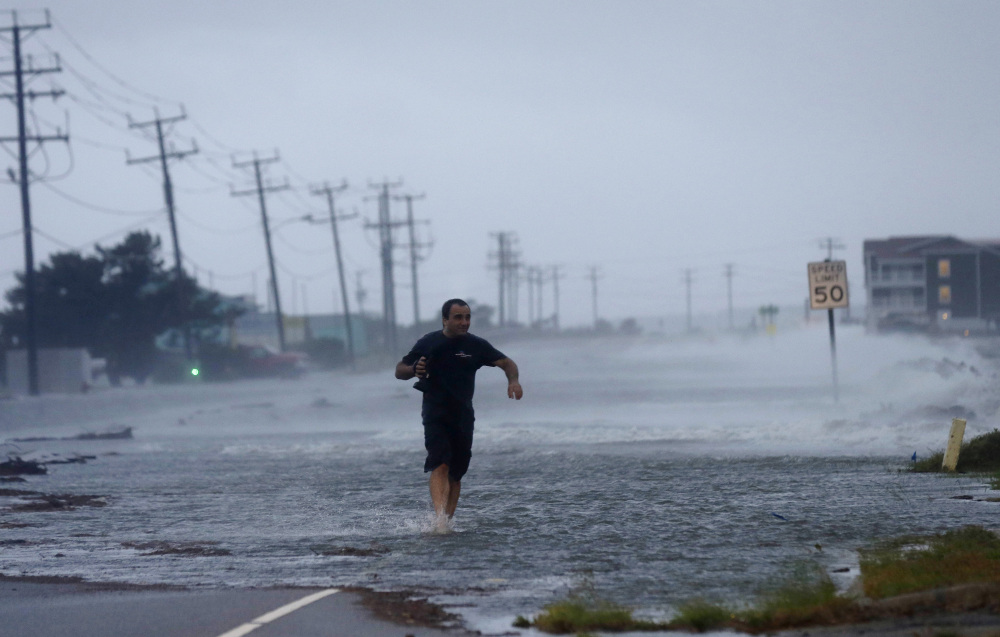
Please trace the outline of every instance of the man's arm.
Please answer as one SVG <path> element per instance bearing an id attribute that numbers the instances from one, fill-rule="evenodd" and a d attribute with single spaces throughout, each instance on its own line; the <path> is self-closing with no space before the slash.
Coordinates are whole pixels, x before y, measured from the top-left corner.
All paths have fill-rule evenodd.
<path id="1" fill-rule="evenodd" d="M 402 359 L 397 365 L 395 371 L 395 378 L 402 380 L 408 380 L 417 377 L 422 377 L 426 371 L 426 357 L 420 357 L 414 365 L 408 365 Z"/>
<path id="2" fill-rule="evenodd" d="M 395 377 L 400 380 L 408 380 L 416 376 L 415 370 L 415 366 L 407 365 L 402 359 L 397 365 L 395 371 Z"/>
<path id="3" fill-rule="evenodd" d="M 519 372 L 518 367 L 512 359 L 505 357 L 494 362 L 493 366 L 497 367 L 503 370 L 508 380 L 508 397 L 513 399 L 520 400 L 523 395 L 523 391 L 519 382 Z"/>

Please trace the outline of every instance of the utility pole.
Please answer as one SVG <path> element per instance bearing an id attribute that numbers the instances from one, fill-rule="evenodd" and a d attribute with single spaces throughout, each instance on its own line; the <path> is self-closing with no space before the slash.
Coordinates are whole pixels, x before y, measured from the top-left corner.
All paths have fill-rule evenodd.
<path id="1" fill-rule="evenodd" d="M 383 313 L 386 353 L 394 357 L 397 353 L 397 320 L 396 316 L 394 270 L 393 252 L 395 245 L 393 234 L 393 228 L 403 224 L 392 221 L 390 213 L 390 198 L 389 189 L 401 186 L 403 181 L 393 183 L 386 181 L 379 184 L 369 184 L 370 188 L 378 190 L 378 222 L 374 224 L 366 223 L 366 228 L 377 228 L 379 232 L 380 248 L 380 255 L 382 271 Z"/>
<path id="2" fill-rule="evenodd" d="M 819 244 L 821 249 L 825 249 L 828 251 L 827 260 L 832 260 L 833 250 L 840 250 L 846 247 L 838 240 L 832 237 L 828 237 L 828 238 L 820 240 Z"/>
<path id="3" fill-rule="evenodd" d="M 687 306 L 686 318 L 687 332 L 689 333 L 693 331 L 692 318 L 691 293 L 692 277 L 693 270 L 689 268 L 684 270 L 686 289 L 686 308 Z"/>
<path id="4" fill-rule="evenodd" d="M 261 159 L 254 150 L 252 160 L 237 162 L 233 157 L 233 168 L 253 167 L 256 184 L 256 189 L 241 191 L 231 190 L 231 196 L 257 195 L 261 212 L 263 230 L 268 257 L 271 282 L 271 291 L 274 301 L 276 324 L 278 332 L 280 351 L 285 352 L 286 344 L 281 304 L 268 219 L 266 208 L 265 193 L 285 190 L 291 188 L 286 179 L 285 183 L 277 186 L 264 184 L 261 172 L 261 165 L 280 161 L 276 150 L 273 157 Z"/>
<path id="5" fill-rule="evenodd" d="M 518 304 L 519 298 L 519 290 L 522 278 L 521 274 L 521 270 L 523 266 L 519 259 L 519 253 L 513 253 L 510 258 L 511 260 L 508 266 L 508 270 L 509 274 L 507 282 L 508 306 L 508 318 L 511 324 L 516 325 L 519 320 Z"/>
<path id="6" fill-rule="evenodd" d="M 525 276 L 527 284 L 528 302 L 528 326 L 530 327 L 534 324 L 535 318 L 534 302 L 535 300 L 535 293 L 534 282 L 535 284 L 534 267 L 528 266 L 525 270 Z"/>
<path id="7" fill-rule="evenodd" d="M 560 327 L 559 314 L 559 280 L 563 276 L 560 271 L 561 265 L 551 265 L 551 276 L 553 284 L 554 310 L 553 317 L 553 326 L 556 332 L 558 332 Z"/>
<path id="8" fill-rule="evenodd" d="M 537 302 L 538 318 L 540 326 L 544 325 L 543 296 L 544 284 L 544 270 L 540 265 L 535 268 L 536 275 L 537 295 Z"/>
<path id="9" fill-rule="evenodd" d="M 35 68 L 29 56 L 26 69 L 21 52 L 22 34 L 29 38 L 36 30 L 51 28 L 49 13 L 45 11 L 45 24 L 19 25 L 16 11 L 12 11 L 12 26 L 0 28 L 0 33 L 10 31 L 12 36 L 14 70 L 0 72 L 0 77 L 14 75 L 16 93 L 0 95 L 13 100 L 18 112 L 18 137 L 0 137 L 0 143 L 17 142 L 19 166 L 17 175 L 20 189 L 23 225 L 25 270 L 25 301 L 27 370 L 29 395 L 39 395 L 36 289 L 29 190 L 29 178 L 27 142 L 32 141 L 40 146 L 47 141 L 68 141 L 68 135 L 64 135 L 57 128 L 56 135 L 28 135 L 26 122 L 25 97 L 33 100 L 39 97 L 50 97 L 55 100 L 65 92 L 61 90 L 39 91 L 25 90 L 26 82 L 43 73 L 61 72 L 57 55 L 54 67 Z M 14 172 L 9 170 L 10 177 L 14 181 Z"/>
<path id="10" fill-rule="evenodd" d="M 338 228 L 338 220 L 348 220 L 357 216 L 357 214 L 342 216 L 338 217 L 336 213 L 334 195 L 345 190 L 348 186 L 347 181 L 343 181 L 339 187 L 333 187 L 326 183 L 322 186 L 312 188 L 311 193 L 315 196 L 326 196 L 328 205 L 337 265 L 346 332 L 347 350 L 350 363 L 353 369 L 355 365 L 355 355 L 353 334 L 348 299 Z"/>
<path id="11" fill-rule="evenodd" d="M 356 298 L 358 302 L 359 310 L 359 314 L 363 319 L 364 315 L 364 302 L 367 297 L 367 290 L 363 284 L 363 276 L 365 272 L 364 270 L 355 271 L 356 279 Z"/>
<path id="12" fill-rule="evenodd" d="M 407 204 L 407 224 L 409 232 L 409 243 L 413 307 L 414 325 L 418 327 L 420 320 L 418 282 L 418 263 L 425 258 L 418 256 L 417 248 L 426 247 L 430 247 L 432 243 L 417 243 L 415 233 L 415 223 L 412 206 L 413 201 L 425 198 L 424 194 L 415 196 L 413 195 L 404 195 L 393 198 L 397 200 L 405 200 Z M 423 223 L 429 223 L 424 220 Z"/>
<path id="13" fill-rule="evenodd" d="M 516 280 L 511 280 L 516 277 L 516 265 L 519 254 L 515 251 L 514 246 L 517 240 L 516 234 L 512 232 L 496 232 L 489 235 L 497 239 L 498 247 L 496 252 L 489 255 L 497 260 L 495 267 L 498 271 L 498 303 L 499 327 L 507 326 L 508 312 L 507 301 L 511 299 L 511 287 L 516 284 Z"/>
<path id="14" fill-rule="evenodd" d="M 734 330 L 733 306 L 732 297 L 732 286 L 733 270 L 734 264 L 730 263 L 725 265 L 726 270 L 725 275 L 727 279 L 728 318 L 729 328 L 730 331 Z"/>
<path id="15" fill-rule="evenodd" d="M 588 278 L 591 280 L 592 296 L 593 319 L 595 330 L 596 330 L 598 323 L 598 303 L 597 305 L 598 293 L 597 282 L 601 277 L 598 266 L 590 266 Z"/>
<path id="16" fill-rule="evenodd" d="M 190 361 L 193 357 L 190 326 L 187 321 L 188 305 L 184 288 L 184 281 L 181 252 L 179 243 L 175 213 L 172 184 L 168 167 L 168 159 L 182 159 L 187 156 L 198 152 L 197 143 L 192 139 L 192 149 L 184 151 L 178 151 L 172 148 L 167 152 L 164 138 L 163 125 L 186 119 L 186 114 L 182 111 L 181 115 L 169 118 L 161 118 L 158 111 L 154 109 L 155 119 L 149 122 L 137 123 L 129 120 L 129 128 L 144 128 L 148 126 L 155 126 L 159 145 L 159 155 L 136 159 L 131 159 L 126 149 L 126 164 L 131 165 L 156 161 L 160 162 L 163 175 L 164 196 L 169 218 L 175 261 L 175 277 L 177 289 L 178 319 L 182 324 L 186 359 Z"/>

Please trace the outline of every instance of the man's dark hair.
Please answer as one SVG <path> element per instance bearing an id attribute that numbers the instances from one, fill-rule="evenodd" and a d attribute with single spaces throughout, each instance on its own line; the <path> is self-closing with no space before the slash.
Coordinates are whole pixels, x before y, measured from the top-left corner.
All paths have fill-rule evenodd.
<path id="1" fill-rule="evenodd" d="M 442 307 L 442 319 L 448 319 L 450 315 L 450 311 L 452 307 L 456 305 L 461 306 L 468 306 L 468 303 L 461 299 L 457 298 L 453 298 L 445 302 Z"/>

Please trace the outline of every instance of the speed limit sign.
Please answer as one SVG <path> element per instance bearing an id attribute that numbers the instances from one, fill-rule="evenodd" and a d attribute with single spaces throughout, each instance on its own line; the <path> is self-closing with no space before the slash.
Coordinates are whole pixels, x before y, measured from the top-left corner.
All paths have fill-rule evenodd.
<path id="1" fill-rule="evenodd" d="M 830 309 L 848 307 L 849 303 L 848 286 L 845 261 L 824 261 L 808 263 L 809 292 L 811 309 L 815 310 Z"/>

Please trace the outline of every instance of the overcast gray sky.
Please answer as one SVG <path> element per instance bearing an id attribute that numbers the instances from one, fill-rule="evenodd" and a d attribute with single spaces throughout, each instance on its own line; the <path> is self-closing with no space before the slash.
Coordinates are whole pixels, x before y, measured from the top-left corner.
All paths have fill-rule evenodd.
<path id="1" fill-rule="evenodd" d="M 967 238 L 993 238 L 999 190 L 1000 4 L 993 2 L 639 2 L 635 1 L 361 2 L 236 0 L 56 0 L 18 5 L 20 23 L 38 24 L 49 7 L 54 28 L 36 32 L 23 47 L 41 67 L 49 51 L 60 53 L 63 71 L 34 80 L 32 88 L 63 87 L 67 98 L 35 101 L 33 131 L 70 121 L 71 147 L 51 142 L 33 156 L 32 171 L 60 178 L 31 187 L 38 263 L 55 251 L 116 243 L 130 227 L 146 227 L 170 241 L 157 165 L 126 166 L 125 148 L 136 158 L 156 153 L 155 140 L 127 126 L 126 112 L 139 121 L 178 114 L 182 102 L 190 119 L 172 126 L 170 139 L 181 150 L 195 138 L 202 153 L 172 164 L 182 248 L 201 281 L 227 293 L 265 293 L 266 259 L 256 200 L 229 194 L 250 186 L 250 172 L 232 168 L 232 150 L 280 151 L 282 162 L 268 166 L 269 176 L 298 188 L 267 199 L 272 223 L 325 209 L 325 201 L 308 193 L 309 182 L 351 183 L 338 204 L 374 220 L 369 181 L 403 178 L 402 193 L 427 193 L 415 206 L 422 240 L 434 239 L 433 251 L 421 266 L 421 307 L 425 320 L 450 295 L 496 304 L 496 274 L 487 269 L 492 231 L 516 231 L 525 264 L 561 267 L 560 304 L 564 324 L 586 324 L 591 318 L 588 266 L 600 267 L 599 312 L 609 319 L 684 313 L 683 269 L 694 269 L 694 312 L 718 312 L 726 307 L 724 264 L 733 263 L 736 306 L 801 305 L 806 297 L 806 262 L 825 257 L 818 240 L 831 236 L 845 243 L 854 306 L 863 303 L 861 241 L 890 235 L 948 233 Z M 285 311 L 340 311 L 329 228 L 291 222 L 278 230 L 275 247 Z M 380 309 L 380 275 L 374 235 L 354 219 L 342 227 L 353 302 L 357 270 L 369 292 L 366 310 Z M 23 266 L 18 189 L 0 185 L 0 288 L 8 289 Z M 16 135 L 15 109 L 0 103 L 0 136 Z M 410 290 L 401 286 L 396 297 L 402 323 L 412 321 Z M 409 282 L 405 250 L 398 251 L 397 282 Z M 9 37 L 0 46 L 0 66 L 11 68 Z M 15 165 L 10 143 L 3 168 Z"/>

